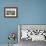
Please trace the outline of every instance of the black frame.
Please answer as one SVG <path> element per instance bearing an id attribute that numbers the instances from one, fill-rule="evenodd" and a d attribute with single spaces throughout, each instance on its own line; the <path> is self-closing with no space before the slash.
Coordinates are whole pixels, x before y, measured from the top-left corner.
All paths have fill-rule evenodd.
<path id="1" fill-rule="evenodd" d="M 14 18 L 18 17 L 18 7 L 4 7 L 4 17 L 7 18 Z M 5 9 L 7 9 L 7 8 L 11 9 L 9 8 L 15 8 L 16 10 L 16 16 L 6 16 L 5 13 Z"/>

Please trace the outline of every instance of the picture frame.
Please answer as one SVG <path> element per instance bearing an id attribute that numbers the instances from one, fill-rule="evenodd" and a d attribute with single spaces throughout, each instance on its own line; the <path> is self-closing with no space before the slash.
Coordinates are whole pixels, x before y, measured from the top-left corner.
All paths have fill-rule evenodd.
<path id="1" fill-rule="evenodd" d="M 24 40 L 31 40 L 31 41 L 46 41 L 46 24 L 18 24 L 18 40 L 20 42 L 23 40 L 24 41 Z M 26 34 L 28 36 L 27 38 L 22 37 L 22 32 L 24 30 L 24 31 L 27 31 L 28 30 L 28 33 L 30 33 L 28 35 Z M 33 32 L 32 35 L 31 32 Z M 34 32 L 35 30 L 36 32 Z M 25 36 L 24 34 L 23 36 Z M 21 39 L 21 37 L 23 38 Z M 38 33 L 38 32 L 40 32 Z M 29 35 L 30 34 L 30 35 Z M 34 36 L 35 35 L 35 36 Z M 39 36 L 38 35 L 39 35 Z M 30 37 L 29 37 L 30 36 Z M 33 36 L 33 37 L 32 37 Z M 32 37 L 32 38 L 31 38 Z M 39 37 L 39 38 L 38 38 Z"/>
<path id="2" fill-rule="evenodd" d="M 16 7 L 5 7 L 4 10 L 4 17 L 9 18 L 14 18 L 18 17 L 18 8 Z"/>

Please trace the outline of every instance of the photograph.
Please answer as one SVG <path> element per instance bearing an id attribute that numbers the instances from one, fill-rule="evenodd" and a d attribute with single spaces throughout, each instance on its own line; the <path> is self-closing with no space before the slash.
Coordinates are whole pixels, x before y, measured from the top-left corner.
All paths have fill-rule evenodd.
<path id="1" fill-rule="evenodd" d="M 18 29 L 20 32 L 20 42 L 21 40 L 25 40 L 38 41 L 46 41 L 46 25 L 32 25 L 30 24 L 26 25 L 28 24 L 23 25 L 25 24 L 20 24 L 19 26 L 18 24 Z M 18 33 L 19 33 L 19 32 L 18 31 Z"/>
<path id="2" fill-rule="evenodd" d="M 5 7 L 4 10 L 4 17 L 8 17 L 11 18 L 9 17 L 13 18 L 18 16 L 18 8 L 16 7 Z"/>

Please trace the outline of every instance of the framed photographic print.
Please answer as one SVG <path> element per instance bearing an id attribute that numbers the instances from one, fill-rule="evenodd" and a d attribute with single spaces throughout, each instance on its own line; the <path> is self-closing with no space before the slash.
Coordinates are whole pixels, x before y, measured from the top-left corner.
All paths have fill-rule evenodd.
<path id="1" fill-rule="evenodd" d="M 25 40 L 38 41 L 46 41 L 46 24 L 19 24 L 18 27 L 18 40 L 20 43 L 23 39 L 23 42 Z"/>
<path id="2" fill-rule="evenodd" d="M 16 7 L 5 7 L 4 10 L 4 17 L 13 18 L 17 17 L 18 15 L 18 8 Z"/>

